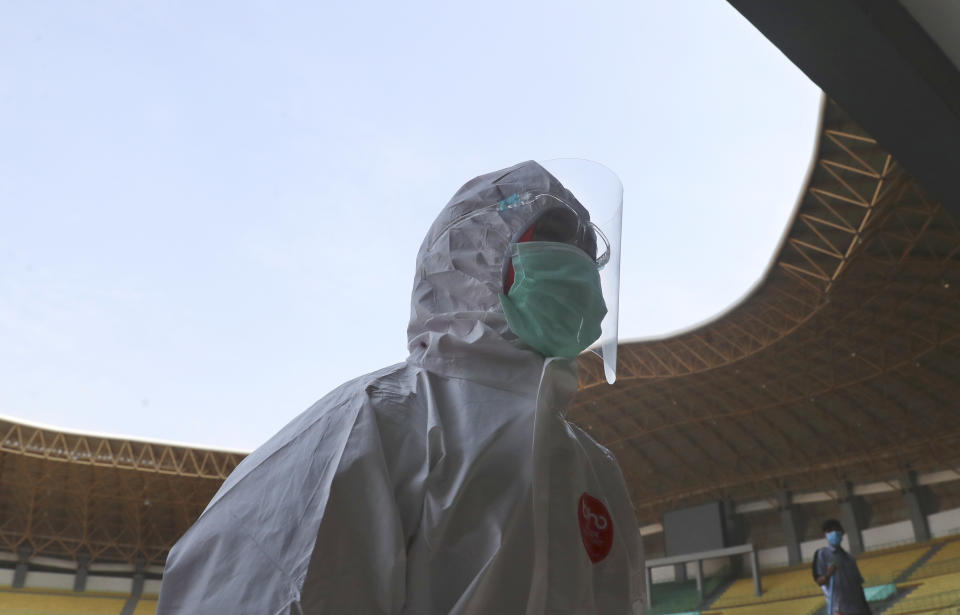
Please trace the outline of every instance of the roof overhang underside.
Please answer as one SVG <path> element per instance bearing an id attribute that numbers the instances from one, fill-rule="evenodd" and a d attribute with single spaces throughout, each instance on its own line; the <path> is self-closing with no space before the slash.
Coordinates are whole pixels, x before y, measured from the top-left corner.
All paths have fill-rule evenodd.
<path id="1" fill-rule="evenodd" d="M 143 564 L 162 564 L 175 541 L 192 525 L 222 482 L 244 457 L 242 453 L 198 449 L 184 446 L 59 431 L 0 419 L 0 550 L 15 552 L 24 557 L 39 555 L 68 559 Z"/>
<path id="2" fill-rule="evenodd" d="M 620 345 L 619 380 L 606 387 L 598 360 L 582 359 L 581 391 L 569 416 L 612 450 L 621 464 L 641 523 L 658 521 L 664 511 L 715 499 L 740 501 L 768 497 L 774 492 L 834 489 L 844 482 L 867 482 L 900 475 L 904 470 L 929 471 L 960 467 L 960 423 L 956 407 L 960 396 L 960 233 L 953 217 L 927 194 L 882 147 L 831 100 L 824 103 L 821 134 L 811 173 L 786 236 L 763 281 L 740 305 L 715 321 L 669 339 Z"/>
<path id="3" fill-rule="evenodd" d="M 924 0 L 837 0 L 821 1 L 799 0 L 727 0 L 826 93 L 851 115 L 925 187 L 929 194 L 956 217 L 960 218 L 960 183 L 955 180 L 960 161 L 960 56 L 960 7 L 956 2 Z"/>

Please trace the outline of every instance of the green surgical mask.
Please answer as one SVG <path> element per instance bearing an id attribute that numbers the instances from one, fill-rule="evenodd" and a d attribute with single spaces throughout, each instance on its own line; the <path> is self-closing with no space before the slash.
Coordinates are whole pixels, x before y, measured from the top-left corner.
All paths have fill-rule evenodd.
<path id="1" fill-rule="evenodd" d="M 607 311 L 602 292 L 598 267 L 582 250 L 569 244 L 548 242 L 525 242 L 512 245 L 511 254 L 515 276 L 513 284 L 506 295 L 501 292 L 500 299 L 509 327 L 521 340 L 545 356 L 573 358 L 598 339 L 601 333 L 601 323 Z"/>

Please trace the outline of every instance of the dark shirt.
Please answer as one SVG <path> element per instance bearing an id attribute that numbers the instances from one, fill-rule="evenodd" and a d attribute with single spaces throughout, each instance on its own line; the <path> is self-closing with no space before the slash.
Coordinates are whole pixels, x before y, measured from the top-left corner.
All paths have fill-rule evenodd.
<path id="1" fill-rule="evenodd" d="M 864 580 L 857 566 L 855 559 L 840 547 L 829 546 L 818 549 L 813 559 L 813 576 L 815 580 L 819 577 L 826 575 L 828 567 L 833 563 L 836 567 L 836 571 L 833 576 L 833 613 L 839 612 L 845 615 L 868 615 L 870 611 L 864 596 L 862 585 Z M 830 589 L 830 582 L 828 578 L 825 588 Z"/>

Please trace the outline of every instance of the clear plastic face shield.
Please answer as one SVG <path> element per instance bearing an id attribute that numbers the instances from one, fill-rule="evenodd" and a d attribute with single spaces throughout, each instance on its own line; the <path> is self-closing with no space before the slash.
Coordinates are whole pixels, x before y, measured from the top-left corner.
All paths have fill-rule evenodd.
<path id="1" fill-rule="evenodd" d="M 555 159 L 536 162 L 562 184 L 566 194 L 560 194 L 531 190 L 522 183 L 503 182 L 496 185 L 502 199 L 450 221 L 437 235 L 437 239 L 454 227 L 472 218 L 497 210 L 504 218 L 516 214 L 526 223 L 513 238 L 511 246 L 524 241 L 562 243 L 578 247 L 595 263 L 599 276 L 606 312 L 601 322 L 601 335 L 587 348 L 602 358 L 607 383 L 613 384 L 616 379 L 618 332 L 621 232 L 623 187 L 617 175 L 602 164 L 582 159 Z M 507 291 L 513 278 L 512 262 L 509 253 L 503 264 L 502 278 Z M 535 212 L 531 218 L 527 215 L 531 210 Z"/>
<path id="2" fill-rule="evenodd" d="M 601 164 L 583 159 L 555 159 L 538 163 L 559 181 L 574 198 L 568 202 L 556 194 L 534 192 L 521 189 L 496 205 L 501 212 L 530 208 L 538 212 L 513 241 L 552 242 L 570 244 L 579 248 L 594 261 L 599 272 L 603 296 L 607 311 L 601 323 L 601 335 L 589 348 L 603 359 L 606 380 L 611 384 L 615 383 L 617 359 L 621 230 L 622 210 L 622 185 L 616 174 Z M 508 260 L 505 264 L 505 280 L 510 281 L 513 273 Z"/>
<path id="3" fill-rule="evenodd" d="M 607 382 L 613 384 L 616 379 L 618 336 L 621 241 L 623 186 L 617 175 L 605 166 L 592 161 L 580 159 L 556 159 L 538 162 L 566 188 L 589 213 L 589 220 L 580 220 L 576 227 L 575 236 L 571 237 L 569 224 L 560 224 L 563 214 L 555 214 L 557 225 L 548 218 L 534 227 L 534 234 L 541 233 L 540 241 L 559 241 L 579 246 L 597 262 L 607 313 L 601 322 L 601 335 L 589 349 L 602 357 Z"/>

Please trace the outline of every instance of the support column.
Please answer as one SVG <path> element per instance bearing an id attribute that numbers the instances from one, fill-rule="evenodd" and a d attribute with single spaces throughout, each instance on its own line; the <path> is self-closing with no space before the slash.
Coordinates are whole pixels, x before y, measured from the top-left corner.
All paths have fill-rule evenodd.
<path id="1" fill-rule="evenodd" d="M 724 525 L 724 535 L 725 547 L 729 547 L 739 545 L 746 542 L 742 518 L 736 511 L 736 503 L 730 499 L 723 502 Z"/>
<path id="2" fill-rule="evenodd" d="M 695 573 L 696 585 L 700 601 L 702 601 L 704 596 L 703 589 L 703 564 L 702 560 L 696 560 L 696 566 Z"/>
<path id="3" fill-rule="evenodd" d="M 841 512 L 841 522 L 848 539 L 851 553 L 855 555 L 862 553 L 864 549 L 861 526 L 857 509 L 857 502 L 852 491 L 852 484 L 848 481 L 844 481 L 837 488 L 838 503 L 840 504 Z"/>
<path id="4" fill-rule="evenodd" d="M 121 610 L 121 615 L 133 615 L 140 598 L 142 594 L 145 581 L 145 573 L 146 561 L 144 557 L 138 554 L 134 560 L 134 573 L 131 590 L 131 594 Z"/>
<path id="5" fill-rule="evenodd" d="M 674 565 L 674 580 L 677 582 L 685 582 L 688 578 L 687 576 L 686 563 L 680 563 Z"/>
<path id="6" fill-rule="evenodd" d="M 761 578 L 760 578 L 758 557 L 755 548 L 750 553 L 750 558 L 755 592 L 755 596 L 760 596 L 762 592 Z"/>
<path id="7" fill-rule="evenodd" d="M 76 570 L 73 592 L 81 592 L 85 591 L 89 569 L 89 565 L 91 557 L 89 552 L 81 548 L 76 554 L 77 566 L 77 572 Z"/>
<path id="8" fill-rule="evenodd" d="M 901 473 L 900 482 L 902 492 L 906 502 L 914 532 L 916 543 L 929 541 L 931 537 L 926 513 L 919 496 L 919 488 L 916 482 L 916 474 L 911 470 L 905 470 Z"/>
<path id="9" fill-rule="evenodd" d="M 131 595 L 138 598 L 142 594 L 145 581 L 145 574 L 146 560 L 139 556 L 135 561 L 135 571 L 133 579 Z"/>
<path id="10" fill-rule="evenodd" d="M 745 530 L 743 520 L 740 515 L 736 512 L 736 503 L 730 499 L 723 502 L 724 518 L 724 531 L 725 547 L 730 547 L 746 543 Z M 730 557 L 730 571 L 734 577 L 740 577 L 744 568 L 744 560 L 742 555 L 738 555 Z"/>
<path id="11" fill-rule="evenodd" d="M 652 609 L 652 588 L 653 584 L 652 579 L 652 569 L 647 567 L 645 570 L 645 574 L 647 583 L 646 590 L 646 605 L 648 610 Z"/>
<path id="12" fill-rule="evenodd" d="M 796 510 L 792 502 L 791 492 L 787 491 L 780 491 L 778 495 L 782 531 L 785 539 L 788 556 L 788 565 L 794 565 L 801 563 L 801 553 Z"/>
<path id="13" fill-rule="evenodd" d="M 12 585 L 13 588 L 23 588 L 25 584 L 25 580 L 28 572 L 28 562 L 34 551 L 31 544 L 24 542 L 17 546 L 16 552 L 18 559 L 15 569 Z"/>

